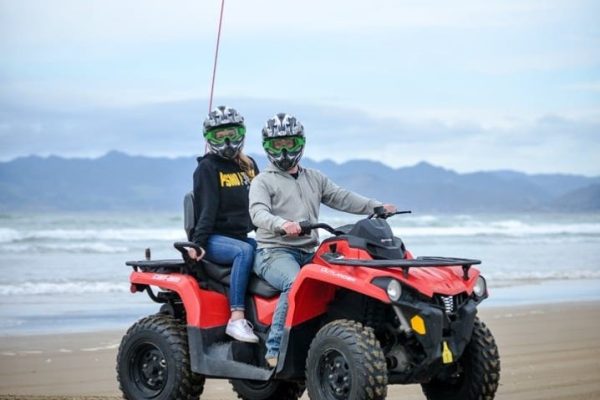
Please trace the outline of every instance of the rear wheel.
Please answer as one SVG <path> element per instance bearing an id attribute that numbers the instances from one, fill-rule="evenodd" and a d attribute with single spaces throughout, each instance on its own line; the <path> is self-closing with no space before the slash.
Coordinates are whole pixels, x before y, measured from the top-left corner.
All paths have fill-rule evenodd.
<path id="1" fill-rule="evenodd" d="M 372 329 L 354 321 L 346 320 L 338 320 L 330 323 L 321 328 L 313 340 L 308 353 L 306 370 L 308 395 L 313 400 L 376 400 L 385 399 L 387 392 L 387 369 L 384 355 Z"/>
<path id="2" fill-rule="evenodd" d="M 117 357 L 117 377 L 120 389 L 126 399 L 143 399 L 166 400 L 184 399 L 189 400 L 198 399 L 203 390 L 205 377 L 191 373 L 186 328 L 169 315 L 154 315 L 142 319 L 135 323 L 128 331 L 122 340 Z"/>
<path id="3" fill-rule="evenodd" d="M 298 382 L 270 381 L 266 382 L 246 380 L 229 380 L 234 390 L 240 399 L 247 400 L 296 400 L 301 397 L 305 389 L 304 384 Z"/>
<path id="4" fill-rule="evenodd" d="M 458 361 L 456 373 L 449 377 L 443 379 L 437 378 L 426 384 L 421 385 L 428 400 L 493 400 L 499 383 L 500 373 L 500 360 L 498 350 L 493 335 L 483 322 L 476 318 L 471 341 L 467 346 L 462 356 Z"/>

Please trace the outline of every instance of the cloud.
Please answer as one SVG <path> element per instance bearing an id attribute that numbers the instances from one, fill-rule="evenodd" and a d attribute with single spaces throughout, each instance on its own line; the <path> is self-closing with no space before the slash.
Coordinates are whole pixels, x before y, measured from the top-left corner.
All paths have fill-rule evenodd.
<path id="1" fill-rule="evenodd" d="M 497 115 L 499 110 L 526 110 L 536 114 L 561 111 L 575 103 L 580 108 L 598 104 L 598 99 L 588 99 L 585 92 L 563 89 L 583 79 L 594 81 L 600 59 L 600 45 L 594 16 L 599 5 L 589 1 L 498 0 L 485 2 L 458 0 L 450 6 L 438 1 L 378 1 L 376 5 L 363 1 L 232 0 L 227 2 L 216 89 L 219 96 L 282 98 L 292 101 L 328 103 L 375 112 L 386 109 L 382 114 L 398 116 L 394 109 L 407 109 L 417 113 L 424 109 L 491 109 Z M 50 2 L 0 0 L 0 86 L 13 97 L 31 97 L 48 102 L 79 100 L 104 104 L 118 104 L 198 97 L 208 94 L 217 23 L 219 2 L 183 0 L 172 2 L 128 0 L 57 0 Z"/>
<path id="2" fill-rule="evenodd" d="M 247 152 L 262 153 L 260 142 L 260 130 L 265 120 L 275 113 L 282 111 L 293 113 L 305 124 L 307 135 L 306 154 L 315 159 L 331 159 L 338 161 L 361 158 L 381 161 L 395 167 L 409 165 L 425 160 L 461 171 L 488 169 L 517 169 L 529 172 L 563 172 L 600 174 L 600 162 L 596 159 L 600 151 L 600 118 L 578 120 L 555 115 L 550 115 L 509 127 L 486 128 L 474 121 L 450 124 L 434 120 L 409 121 L 398 118 L 384 118 L 372 116 L 360 110 L 265 99 L 231 99 L 222 102 L 235 106 L 245 116 L 248 123 Z M 7 159 L 26 154 L 81 156 L 98 156 L 110 150 L 119 150 L 134 154 L 170 156 L 201 154 L 204 150 L 201 127 L 206 111 L 206 100 L 188 100 L 115 108 L 68 109 L 24 108 L 20 106 L 1 104 L 0 125 L 0 158 Z"/>
<path id="3" fill-rule="evenodd" d="M 592 81 L 590 82 L 583 82 L 566 85 L 565 84 L 565 89 L 570 90 L 588 92 L 592 92 L 596 93 L 600 92 L 600 81 Z"/>
<path id="4" fill-rule="evenodd" d="M 310 134 L 307 151 L 315 158 L 343 159 L 365 157 L 400 166 L 425 159 L 460 171 L 512 167 L 528 171 L 599 172 L 597 163 L 600 99 L 597 95 L 600 59 L 600 31 L 597 26 L 598 2 L 586 0 L 538 0 L 454 1 L 451 6 L 435 0 L 407 1 L 383 0 L 376 3 L 360 1 L 227 0 L 215 102 L 234 104 L 246 115 L 250 125 L 249 151 L 261 152 L 258 135 L 262 122 L 276 111 L 291 111 L 304 121 Z M 187 155 L 203 151 L 200 125 L 206 109 L 212 63 L 219 2 L 183 0 L 168 3 L 156 0 L 55 0 L 51 2 L 0 0 L 0 159 L 26 154 L 98 155 L 113 148 L 136 154 Z"/>
<path id="5" fill-rule="evenodd" d="M 256 32 L 335 32 L 352 30 L 377 29 L 395 30 L 404 28 L 461 27 L 505 27 L 547 20 L 559 10 L 572 8 L 571 2 L 557 0 L 551 4 L 535 0 L 479 2 L 470 0 L 453 1 L 451 8 L 438 1 L 414 1 L 380 0 L 375 4 L 363 1 L 331 0 L 324 2 L 320 0 L 306 0 L 301 2 L 290 0 L 234 0 L 226 2 L 225 25 L 227 34 L 240 35 Z M 13 34 L 11 39 L 30 43 L 50 41 L 77 42 L 102 41 L 118 39 L 135 42 L 152 42 L 202 36 L 215 33 L 219 10 L 220 2 L 181 0 L 166 2 L 151 0 L 55 0 L 48 2 L 33 0 L 1 0 L 0 4 L 3 32 Z"/>

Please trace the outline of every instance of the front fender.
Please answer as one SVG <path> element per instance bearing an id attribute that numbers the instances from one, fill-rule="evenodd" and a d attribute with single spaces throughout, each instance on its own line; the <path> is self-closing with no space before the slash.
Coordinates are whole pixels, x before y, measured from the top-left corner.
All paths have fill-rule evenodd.
<path id="1" fill-rule="evenodd" d="M 328 305 L 333 298 L 338 288 L 344 288 L 378 300 L 384 303 L 391 303 L 388 297 L 382 289 L 370 283 L 372 276 L 361 268 L 343 267 L 332 268 L 317 264 L 308 264 L 303 266 L 294 283 L 288 297 L 289 304 L 285 327 L 292 327 L 319 316 L 325 313 Z"/>

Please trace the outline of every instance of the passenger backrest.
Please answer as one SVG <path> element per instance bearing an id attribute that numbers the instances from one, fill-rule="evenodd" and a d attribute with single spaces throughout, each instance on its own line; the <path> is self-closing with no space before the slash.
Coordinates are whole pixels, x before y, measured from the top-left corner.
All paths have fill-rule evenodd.
<path id="1" fill-rule="evenodd" d="M 191 241 L 193 235 L 196 222 L 194 204 L 194 196 L 193 192 L 190 192 L 185 195 L 184 200 L 184 227 L 188 240 Z"/>

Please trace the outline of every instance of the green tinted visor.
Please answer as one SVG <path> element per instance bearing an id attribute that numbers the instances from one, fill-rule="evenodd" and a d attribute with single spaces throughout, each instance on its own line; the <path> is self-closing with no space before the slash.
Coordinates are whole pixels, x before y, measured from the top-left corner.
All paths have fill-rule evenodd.
<path id="1" fill-rule="evenodd" d="M 219 127 L 212 129 L 208 131 L 204 134 L 205 139 L 210 142 L 216 144 L 224 144 L 227 138 L 232 142 L 236 142 L 241 140 L 245 137 L 246 130 L 244 126 L 229 126 L 225 127 Z"/>
<path id="2" fill-rule="evenodd" d="M 285 136 L 283 137 L 268 138 L 263 140 L 263 148 L 268 152 L 272 154 L 280 154 L 283 150 L 287 150 L 289 152 L 296 152 L 302 149 L 305 143 L 305 138 L 301 136 Z"/>

